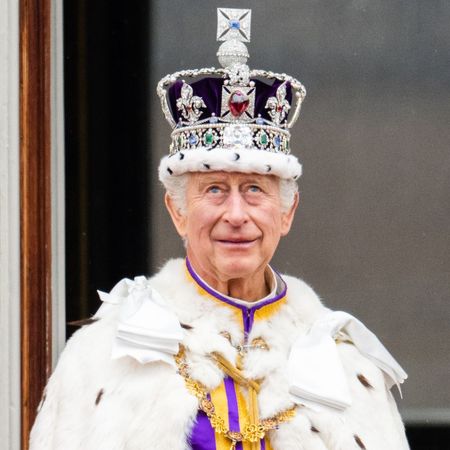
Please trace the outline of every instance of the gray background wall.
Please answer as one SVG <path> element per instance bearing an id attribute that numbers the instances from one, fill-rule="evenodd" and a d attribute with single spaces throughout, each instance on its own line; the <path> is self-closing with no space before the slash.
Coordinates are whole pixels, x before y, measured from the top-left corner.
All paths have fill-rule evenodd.
<path id="1" fill-rule="evenodd" d="M 450 280 L 449 272 L 450 170 L 450 1 L 331 0 L 218 2 L 217 1 L 153 1 L 151 17 L 151 49 L 152 89 L 161 76 L 180 69 L 217 66 L 216 53 L 219 44 L 215 40 L 217 7 L 252 7 L 252 40 L 249 46 L 249 66 L 293 74 L 304 83 L 308 92 L 299 122 L 293 132 L 292 147 L 304 166 L 304 176 L 300 179 L 301 202 L 293 230 L 280 246 L 273 265 L 280 270 L 302 277 L 316 289 L 328 306 L 353 312 L 374 330 L 411 376 L 403 389 L 404 399 L 399 405 L 408 421 L 450 422 L 449 356 Z M 150 187 L 152 231 L 152 267 L 157 268 L 170 257 L 183 255 L 183 250 L 163 206 L 162 191 L 155 174 Z M 151 170 L 155 173 L 159 160 L 168 148 L 170 128 L 163 118 L 156 93 L 151 91 Z"/>

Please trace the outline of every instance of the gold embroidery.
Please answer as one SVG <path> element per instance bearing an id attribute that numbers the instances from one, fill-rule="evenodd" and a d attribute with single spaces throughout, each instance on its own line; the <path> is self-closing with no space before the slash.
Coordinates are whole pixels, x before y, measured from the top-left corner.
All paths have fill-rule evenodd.
<path id="1" fill-rule="evenodd" d="M 257 442 L 263 438 L 264 438 L 265 434 L 265 430 L 262 424 L 260 423 L 258 424 L 247 424 L 242 434 L 243 434 L 243 439 L 244 441 L 253 442 Z"/>
<path id="2" fill-rule="evenodd" d="M 216 414 L 214 404 L 209 400 L 207 389 L 200 383 L 190 378 L 189 373 L 189 368 L 185 360 L 185 355 L 184 348 L 180 346 L 180 351 L 175 357 L 175 361 L 177 365 L 179 374 L 184 378 L 186 387 L 190 393 L 194 395 L 199 401 L 199 409 L 205 413 L 209 419 L 212 426 L 216 433 L 224 435 L 231 443 L 230 450 L 235 450 L 237 442 L 248 442 L 252 444 L 256 443 L 263 439 L 268 431 L 275 429 L 281 424 L 292 419 L 296 413 L 296 406 L 281 412 L 271 418 L 260 420 L 259 419 L 255 408 L 253 418 L 254 422 L 245 425 L 242 432 L 234 432 L 226 428 L 224 419 Z M 252 403 L 255 401 L 257 390 L 254 385 L 258 383 L 251 380 L 245 380 L 247 385 L 253 393 Z M 229 363 L 228 361 L 224 364 L 228 367 Z M 219 365 L 223 368 L 222 364 Z"/>
<path id="3" fill-rule="evenodd" d="M 215 430 L 215 431 L 220 434 L 224 434 L 228 431 L 227 430 L 225 426 L 225 422 L 224 419 L 218 416 L 213 412 L 212 413 L 210 419 L 211 425 Z"/>

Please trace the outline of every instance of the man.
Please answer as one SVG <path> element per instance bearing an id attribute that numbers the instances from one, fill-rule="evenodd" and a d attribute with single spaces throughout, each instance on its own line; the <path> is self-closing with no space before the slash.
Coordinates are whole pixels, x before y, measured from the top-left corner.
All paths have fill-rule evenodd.
<path id="1" fill-rule="evenodd" d="M 173 129 L 170 154 L 161 161 L 159 175 L 166 188 L 166 206 L 186 248 L 186 259 L 172 260 L 153 278 L 139 277 L 119 282 L 109 294 L 99 293 L 104 303 L 90 325 L 84 327 L 70 339 L 50 380 L 31 437 L 31 450 L 52 449 L 118 449 L 211 450 L 215 449 L 332 450 L 370 449 L 399 450 L 408 448 L 401 420 L 389 389 L 407 376 L 378 340 L 363 324 L 349 314 L 329 311 L 303 281 L 276 273 L 269 265 L 281 237 L 289 232 L 298 202 L 296 179 L 301 175 L 301 165 L 289 152 L 289 129 L 296 120 L 305 94 L 303 86 L 290 76 L 249 70 L 245 63 L 248 56 L 244 43 L 250 36 L 250 10 L 219 9 L 218 39 L 226 40 L 217 53 L 224 68 L 180 72 L 167 76 L 157 85 L 164 112 Z M 204 75 L 209 76 L 189 84 L 183 78 Z"/>

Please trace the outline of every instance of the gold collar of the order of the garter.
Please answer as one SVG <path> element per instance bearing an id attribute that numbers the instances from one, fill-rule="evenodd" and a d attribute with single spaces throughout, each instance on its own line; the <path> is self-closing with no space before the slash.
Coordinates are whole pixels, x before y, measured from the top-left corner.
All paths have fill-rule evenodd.
<path id="1" fill-rule="evenodd" d="M 282 423 L 289 421 L 295 416 L 297 407 L 296 406 L 281 412 L 270 418 L 260 420 L 257 401 L 257 397 L 260 387 L 258 381 L 248 379 L 244 376 L 242 371 L 235 367 L 219 353 L 213 353 L 209 356 L 214 360 L 224 373 L 231 377 L 237 383 L 248 388 L 249 394 L 250 423 L 245 424 L 241 432 L 232 431 L 225 426 L 225 420 L 217 414 L 213 403 L 208 397 L 208 390 L 199 382 L 191 378 L 189 374 L 189 368 L 185 358 L 185 350 L 181 345 L 179 353 L 175 356 L 175 360 L 179 373 L 184 379 L 186 387 L 190 393 L 194 395 L 198 400 L 199 404 L 199 409 L 206 414 L 212 426 L 216 433 L 223 435 L 230 440 L 231 445 L 230 450 L 235 450 L 237 442 L 250 442 L 253 448 L 257 449 L 260 440 L 263 439 L 268 431 L 275 429 Z"/>

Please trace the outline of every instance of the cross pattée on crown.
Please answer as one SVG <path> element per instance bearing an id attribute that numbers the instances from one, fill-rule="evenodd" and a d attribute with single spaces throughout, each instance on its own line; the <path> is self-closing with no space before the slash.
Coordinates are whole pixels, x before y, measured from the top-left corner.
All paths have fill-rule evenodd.
<path id="1" fill-rule="evenodd" d="M 243 42 L 250 42 L 251 30 L 251 9 L 222 8 L 218 8 L 217 11 L 218 18 L 217 33 L 217 41 L 224 41 L 235 40 Z"/>

